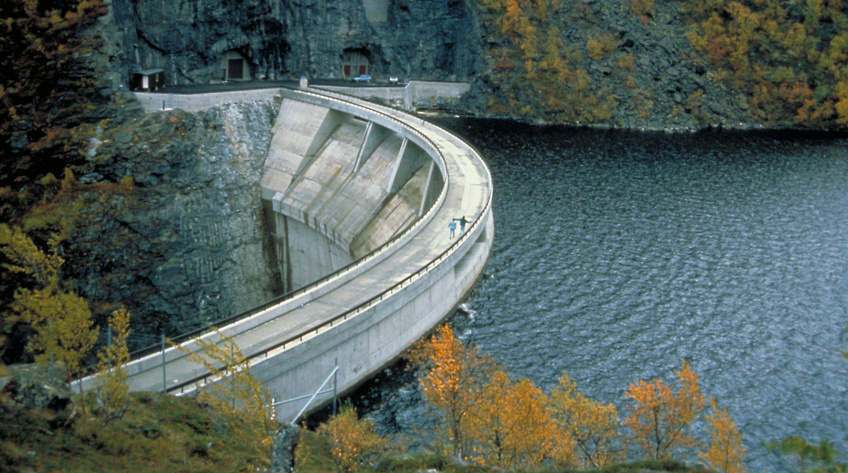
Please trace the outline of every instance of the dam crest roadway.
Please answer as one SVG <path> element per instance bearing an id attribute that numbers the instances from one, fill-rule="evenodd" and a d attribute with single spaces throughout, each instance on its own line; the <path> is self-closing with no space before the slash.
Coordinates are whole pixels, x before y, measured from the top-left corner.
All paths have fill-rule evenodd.
<path id="1" fill-rule="evenodd" d="M 159 104 L 195 111 L 218 104 L 282 97 L 260 186 L 266 219 L 274 237 L 276 264 L 288 295 L 239 316 L 217 329 L 232 338 L 275 400 L 287 400 L 312 395 L 338 364 L 336 383 L 339 393 L 351 390 L 397 359 L 415 341 L 428 333 L 456 307 L 481 275 L 491 250 L 494 234 L 491 174 L 480 156 L 470 145 L 448 131 L 411 114 L 346 95 L 311 89 L 272 88 L 260 90 L 190 94 L 136 93 L 148 112 L 158 109 Z M 190 394 L 215 379 L 188 355 L 172 347 L 133 360 L 127 365 L 130 390 Z M 303 409 L 305 400 L 277 405 L 277 416 L 286 421 Z M 448 222 L 464 216 L 469 222 L 463 234 L 457 227 L 456 238 L 449 237 Z M 310 410 L 332 401 L 332 392 L 317 395 Z M 198 351 L 197 339 L 179 340 L 183 350 Z M 218 335 L 209 329 L 200 339 L 216 342 Z M 84 378 L 86 388 L 95 385 L 96 379 Z"/>

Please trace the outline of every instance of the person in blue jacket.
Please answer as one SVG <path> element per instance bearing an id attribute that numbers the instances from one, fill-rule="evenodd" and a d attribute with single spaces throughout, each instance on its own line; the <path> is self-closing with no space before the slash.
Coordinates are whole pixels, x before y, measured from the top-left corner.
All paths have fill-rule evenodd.
<path id="1" fill-rule="evenodd" d="M 458 221 L 460 225 L 460 234 L 464 234 L 466 224 L 470 221 L 466 219 L 464 215 L 459 219 L 454 219 L 454 221 Z"/>

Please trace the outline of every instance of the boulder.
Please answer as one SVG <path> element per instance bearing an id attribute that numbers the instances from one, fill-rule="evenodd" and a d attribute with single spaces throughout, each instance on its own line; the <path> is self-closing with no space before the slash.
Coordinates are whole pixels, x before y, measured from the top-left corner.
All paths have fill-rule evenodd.
<path id="1" fill-rule="evenodd" d="M 65 367 L 54 364 L 19 364 L 8 366 L 9 379 L 4 389 L 12 394 L 11 398 L 29 408 L 48 408 L 58 410 L 64 409 L 70 401 L 70 394 L 69 387 L 64 378 L 65 374 Z"/>
<path id="2" fill-rule="evenodd" d="M 270 473 L 294 473 L 294 453 L 299 437 L 300 431 L 299 427 L 289 424 L 285 424 L 277 430 L 272 451 L 272 455 Z"/>

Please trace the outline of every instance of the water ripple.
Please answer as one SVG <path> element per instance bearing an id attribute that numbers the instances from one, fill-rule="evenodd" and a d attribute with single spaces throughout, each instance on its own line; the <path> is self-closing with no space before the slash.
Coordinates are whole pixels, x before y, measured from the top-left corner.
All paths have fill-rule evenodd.
<path id="1" fill-rule="evenodd" d="M 780 459 L 758 445 L 763 441 L 796 434 L 842 442 L 848 432 L 848 362 L 839 359 L 848 312 L 848 142 L 842 137 L 761 133 L 720 133 L 677 136 L 673 135 L 526 127 L 487 121 L 455 121 L 446 123 L 481 147 L 491 168 L 495 185 L 496 243 L 486 272 L 492 276 L 480 282 L 466 305 L 475 315 L 468 325 L 471 340 L 490 353 L 516 377 L 528 377 L 546 389 L 565 371 L 589 394 L 623 408 L 623 390 L 637 379 L 670 378 L 685 357 L 700 374 L 705 391 L 727 406 L 741 428 L 748 450 L 748 469 L 754 471 L 785 469 Z"/>

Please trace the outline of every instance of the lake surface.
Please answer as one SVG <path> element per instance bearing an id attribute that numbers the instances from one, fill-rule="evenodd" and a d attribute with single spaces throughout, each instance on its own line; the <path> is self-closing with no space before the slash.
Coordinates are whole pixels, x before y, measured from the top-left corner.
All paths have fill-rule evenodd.
<path id="1" fill-rule="evenodd" d="M 743 434 L 749 471 L 786 470 L 782 460 L 759 443 L 797 434 L 813 439 L 826 438 L 843 445 L 848 436 L 848 361 L 840 357 L 848 324 L 848 139 L 843 135 L 761 132 L 713 132 L 681 135 L 543 127 L 476 119 L 440 120 L 479 148 L 490 166 L 495 184 L 496 239 L 486 273 L 464 305 L 468 315 L 454 318 L 462 336 L 493 356 L 516 378 L 528 377 L 547 392 L 566 371 L 587 395 L 625 410 L 623 392 L 632 381 L 661 377 L 670 383 L 683 358 L 700 374 L 703 391 L 728 408 Z M 371 414 L 387 429 L 407 432 L 427 427 L 416 383 L 391 372 L 371 383 L 360 395 L 366 404 L 382 403 Z"/>

